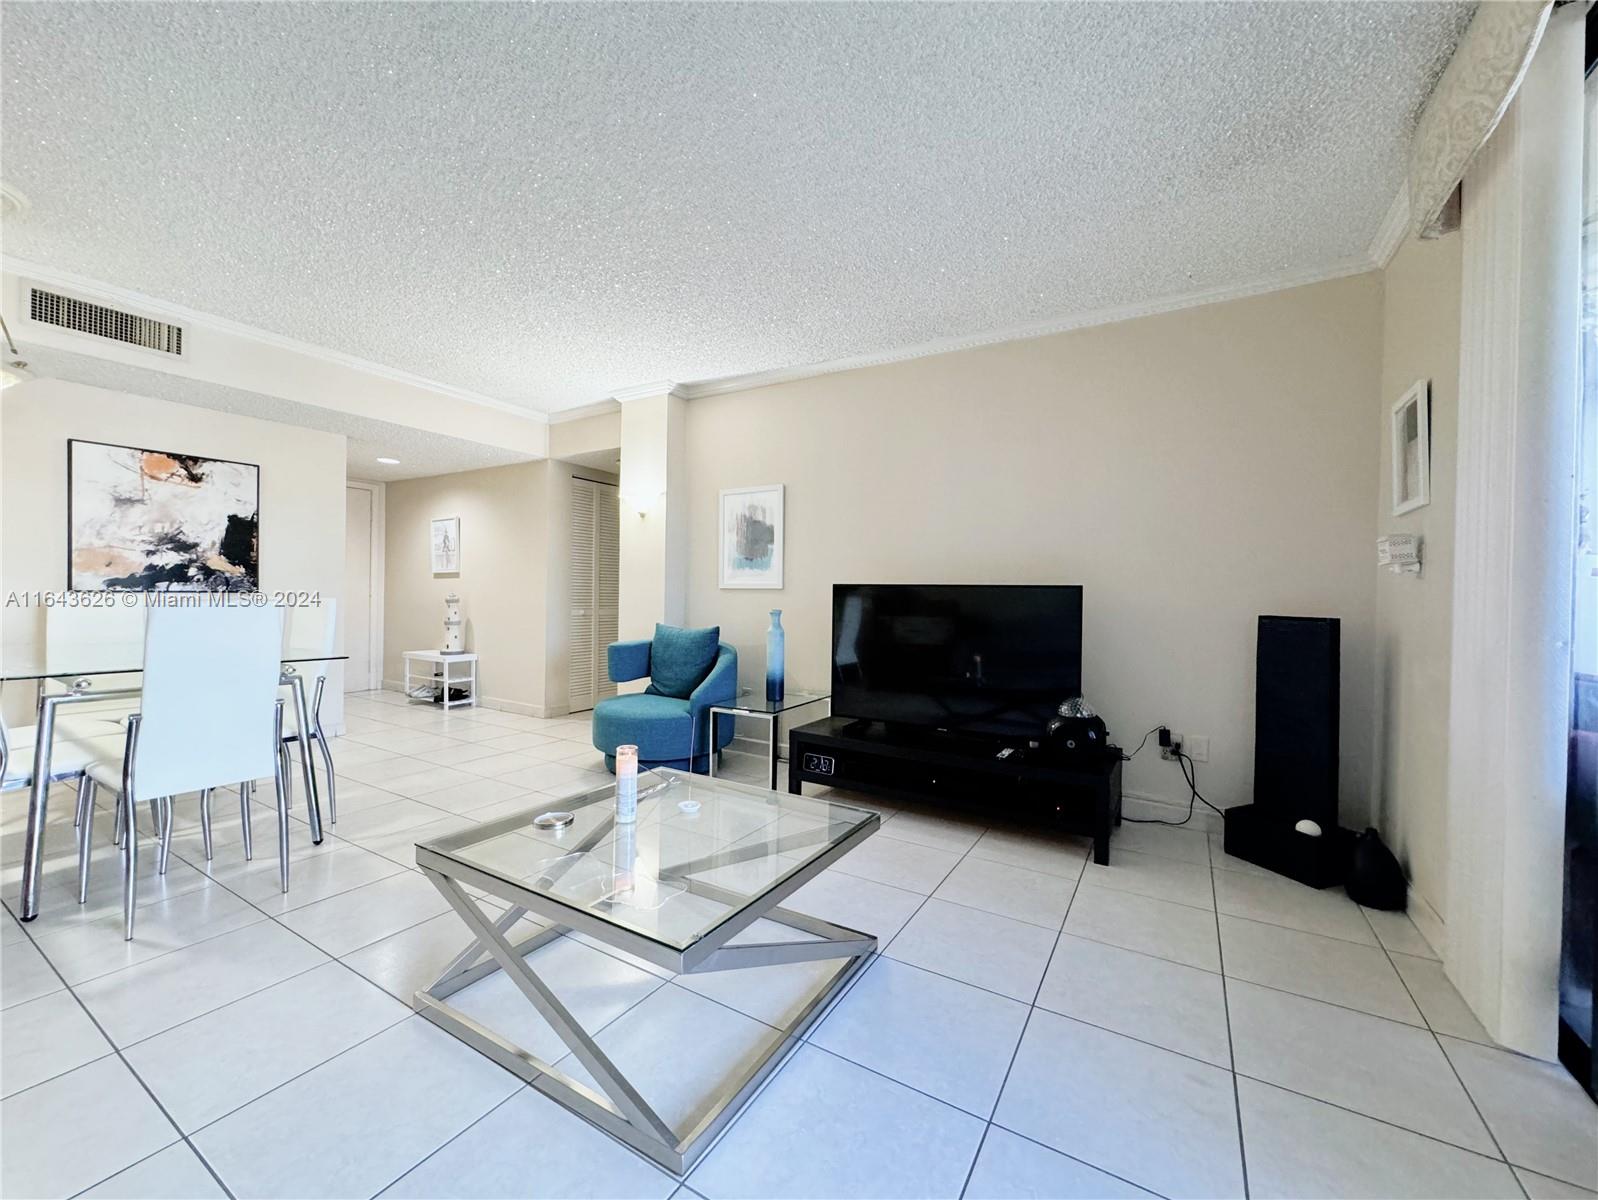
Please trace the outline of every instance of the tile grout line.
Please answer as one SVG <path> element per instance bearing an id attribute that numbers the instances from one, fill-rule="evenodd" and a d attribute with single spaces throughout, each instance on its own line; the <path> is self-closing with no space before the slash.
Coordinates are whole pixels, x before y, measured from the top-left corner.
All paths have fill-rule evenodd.
<path id="1" fill-rule="evenodd" d="M 516 1088 L 502 1100 L 492 1106 L 485 1112 L 452 1135 L 443 1142 L 371 1194 L 373 1200 L 381 1196 L 442 1151 L 529 1089 L 534 1090 L 531 1083 L 524 1080 L 521 1087 Z"/>
<path id="2" fill-rule="evenodd" d="M 1073 884 L 1072 892 L 1042 971 L 1005 1070 L 987 1117 L 977 1150 L 968 1169 L 960 1193 L 962 1200 L 970 1186 L 981 1152 L 991 1131 L 998 1108 L 1001 1103 L 1033 1016 L 1037 1010 L 1037 1001 L 1063 934 L 1065 924 L 1081 886 L 1081 877 L 1087 868 L 1085 859 Z"/>
<path id="3" fill-rule="evenodd" d="M 427 1021 L 420 1013 L 412 1009 L 399 1019 L 381 1028 L 336 1052 L 321 1061 L 290 1077 L 281 1081 L 264 1091 L 225 1113 L 209 1121 L 204 1125 L 195 1130 L 196 1134 L 210 1128 L 219 1122 L 233 1115 L 264 1097 L 277 1091 L 298 1079 L 341 1057 L 369 1041 L 403 1024 L 407 1021 L 414 1018 L 422 1020 L 432 1027 L 432 1023 Z M 343 966 L 363 982 L 375 987 L 385 995 L 395 999 L 401 1003 L 405 1003 L 382 987 L 373 983 L 357 971 L 353 967 L 334 956 L 328 956 L 330 961 L 338 963 Z M 646 997 L 640 997 L 639 1001 L 630 1006 L 615 1018 L 601 1026 L 595 1033 L 599 1032 L 606 1028 L 622 1015 L 644 999 Z M 524 1086 L 531 1086 L 527 1081 L 521 1080 L 519 1076 L 505 1068 L 499 1067 L 510 1077 L 517 1080 Z M 651 988 L 647 995 L 653 994 L 659 987 L 664 985 L 665 981 L 661 980 L 655 988 Z M 473 1049 L 457 1039 L 458 1044 L 471 1051 Z M 493 1063 L 492 1059 L 473 1050 L 487 1061 Z M 322 963 L 309 969 L 313 970 L 330 964 Z M 290 978 L 296 978 L 308 972 L 302 972 Z M 519 1088 L 512 1092 L 513 1097 L 520 1088 Z M 500 1065 L 494 1062 L 495 1067 Z M 210 1010 L 214 1012 L 220 1010 Z"/>
<path id="4" fill-rule="evenodd" d="M 304 942 L 324 957 L 326 961 L 317 963 L 303 971 L 298 972 L 257 989 L 245 995 L 234 999 L 192 1017 L 176 1026 L 173 1026 L 150 1035 L 149 1038 L 140 1039 L 139 1042 L 130 1043 L 128 1048 L 150 1040 L 191 1021 L 202 1017 L 211 1015 L 233 1004 L 262 992 L 278 985 L 300 977 L 312 971 L 335 962 L 363 982 L 371 986 L 379 986 L 373 984 L 351 966 L 337 956 L 331 955 L 317 946 L 302 934 L 281 922 L 278 915 L 274 915 L 263 910 L 240 893 L 236 892 L 225 883 L 201 869 L 196 867 L 206 878 L 210 882 L 214 884 L 228 894 L 232 895 L 246 905 L 254 909 L 262 914 L 263 921 L 252 922 L 250 926 L 244 926 L 239 928 L 249 928 L 267 921 L 275 923 Z M 67 984 L 54 963 L 49 961 L 48 956 L 35 943 L 34 948 L 41 956 L 62 981 L 67 991 L 72 995 L 74 1000 L 83 1008 L 86 1014 L 105 1038 L 124 1065 L 149 1095 L 163 1114 L 178 1132 L 181 1139 L 195 1154 L 224 1191 L 228 1197 L 233 1198 L 234 1194 L 229 1188 L 215 1169 L 193 1143 L 190 1134 L 185 1133 L 162 1104 L 148 1084 L 126 1059 L 122 1053 L 122 1049 L 114 1042 L 100 1025 L 98 1021 L 89 1010 L 85 1002 L 76 993 L 72 986 Z M 372 1039 L 402 1024 L 411 1018 L 419 1015 L 415 1011 L 409 1011 L 402 1017 L 395 1021 L 384 1026 L 378 1030 L 317 1063 L 283 1081 L 257 1096 L 251 1098 L 244 1103 L 225 1113 L 193 1131 L 197 1135 L 222 1120 L 238 1112 L 258 1100 L 285 1085 L 315 1070 Z M 371 883 L 380 881 L 367 881 L 367 884 L 358 885 L 354 888 L 347 889 L 343 892 L 336 893 L 332 895 L 345 895 Z M 175 849 L 173 853 L 181 860 L 192 867 L 196 866 Z M 190 945 L 198 945 L 206 941 L 214 940 L 214 938 L 207 938 Z M 146 961 L 153 961 L 157 959 L 167 957 L 164 953 Z M 377 989 L 386 995 L 393 996 L 387 990 L 380 987 Z M 112 1174 L 116 1174 L 135 1164 L 128 1164 Z M 237 930 L 231 930 L 214 936 L 219 937 L 226 936 L 226 933 L 237 932 Z M 29 934 L 31 941 L 31 933 L 23 926 L 24 933 Z M 177 953 L 176 949 L 168 953 Z M 109 976 L 100 976 L 99 978 L 106 978 Z M 89 1184 L 91 1188 L 97 1184 Z M 332 896 L 323 898 L 329 900 Z M 186 949 L 189 947 L 182 947 L 178 949 Z M 513 1073 L 506 1072 L 514 1077 Z M 163 1151 L 168 1147 L 162 1147 Z M 313 904 L 318 902 L 313 900 Z M 117 974 L 112 972 L 108 974 Z"/>
<path id="5" fill-rule="evenodd" d="M 1482 1112 L 1478 1103 L 1444 1047 L 1438 1034 L 1412 990 L 1392 959 L 1392 953 L 1381 940 L 1373 922 L 1362 906 L 1357 906 L 1372 932 L 1376 936 L 1391 969 L 1420 1015 L 1438 1050 L 1465 1095 L 1482 1126 L 1524 1197 L 1530 1198 L 1523 1181 L 1510 1163 L 1496 1134 Z"/>
<path id="6" fill-rule="evenodd" d="M 922 897 L 921 902 L 889 940 L 887 944 L 881 944 L 868 961 L 845 986 L 841 992 L 829 1000 L 824 1010 L 817 1014 L 802 1037 L 798 1038 L 794 1047 L 751 1095 L 706 1148 L 689 1170 L 680 1177 L 679 1181 L 682 1187 L 689 1187 L 689 1181 L 710 1159 L 716 1149 L 742 1121 L 753 1108 L 760 1096 L 788 1069 L 800 1050 L 808 1046 L 826 1052 L 824 1047 L 814 1044 L 811 1040 L 814 1034 L 846 1000 L 853 991 L 876 966 L 876 959 L 883 957 L 887 946 L 906 929 L 932 896 L 928 893 Z M 937 886 L 943 883 L 969 852 L 969 847 L 939 880 Z M 882 826 L 888 823 L 882 819 L 882 812 L 879 808 L 874 810 L 879 817 L 879 837 Z M 896 815 L 900 810 L 894 807 L 888 816 Z M 865 880 L 874 883 L 879 881 Z M 879 886 L 894 886 L 885 884 Z"/>
<path id="7" fill-rule="evenodd" d="M 428 1153 L 407 1168 L 377 1192 L 373 1196 L 378 1196 L 414 1171 L 450 1144 L 468 1132 L 482 1121 L 486 1119 L 505 1104 L 514 1099 L 526 1090 L 539 1091 L 531 1081 L 525 1080 L 515 1073 L 505 1068 L 500 1067 L 522 1084 L 503 1100 L 482 1114 Z M 655 981 L 655 985 L 614 1016 L 591 1031 L 590 1036 L 596 1040 L 600 1034 L 633 1011 L 646 1000 L 657 993 L 663 988 L 670 985 L 671 981 L 654 975 L 649 972 L 644 972 L 639 968 L 641 972 Z M 680 1186 L 685 1186 L 682 1181 L 666 1172 L 656 1163 L 606 1130 L 590 1122 L 586 1122 L 594 1129 L 608 1138 L 616 1145 L 628 1151 L 657 1170 L 660 1170 Z M 570 1056 L 572 1052 L 568 1049 L 568 1053 L 554 1063 L 547 1064 L 552 1068 L 558 1068 L 558 1062 Z M 485 1059 L 492 1063 L 493 1059 L 479 1051 L 478 1053 Z M 577 943 L 589 949 L 595 949 L 585 943 Z M 412 1012 L 410 1016 L 418 1016 L 421 1014 Z M 541 1076 L 549 1072 L 540 1071 Z M 555 1103 L 560 1103 L 547 1097 L 545 1097 Z M 567 934 L 561 934 L 563 939 Z M 585 1032 L 589 1032 L 584 1026 Z M 473 1049 L 471 1046 L 466 1048 Z"/>
<path id="8" fill-rule="evenodd" d="M 1206 837 L 1206 845 L 1210 852 L 1212 897 L 1215 902 L 1215 930 L 1218 958 L 1221 969 L 1223 1012 L 1228 1038 L 1228 1052 L 1231 1066 L 1230 1073 L 1234 1096 L 1234 1112 L 1237 1129 L 1238 1147 L 1245 1200 L 1250 1194 L 1246 1149 L 1245 1129 L 1241 1111 L 1240 1087 L 1238 1082 L 1234 1038 L 1229 1005 L 1229 981 L 1225 970 L 1224 943 L 1221 932 L 1219 903 L 1214 874 L 1213 849 Z"/>
<path id="9" fill-rule="evenodd" d="M 23 930 L 35 950 L 62 983 L 64 988 L 108 1045 L 123 1067 L 144 1091 L 152 1103 L 178 1135 L 178 1140 L 185 1144 L 201 1163 L 230 1200 L 235 1200 L 235 1195 L 208 1160 L 191 1141 L 188 1134 L 184 1131 L 139 1072 L 128 1061 L 123 1053 L 88 1006 L 61 974 L 56 966 L 37 945 L 28 929 L 23 925 Z M 142 1158 L 132 1163 L 127 1163 L 103 1179 L 88 1185 L 82 1191 L 102 1183 L 139 1162 Z M 171 1142 L 152 1153 L 158 1153 L 177 1143 Z M 98 1062 L 109 1056 L 103 1055 L 91 1061 Z"/>
<path id="10" fill-rule="evenodd" d="M 1279 1083 L 1244 1072 L 1239 1072 L 1238 1077 L 1314 1103 L 1359 1117 L 1365 1120 L 1394 1129 L 1484 1160 L 1490 1163 L 1500 1162 L 1507 1166 L 1513 1165 L 1482 1151 L 1436 1135 L 1369 1114 L 1341 1103 L 1285 1086 Z"/>

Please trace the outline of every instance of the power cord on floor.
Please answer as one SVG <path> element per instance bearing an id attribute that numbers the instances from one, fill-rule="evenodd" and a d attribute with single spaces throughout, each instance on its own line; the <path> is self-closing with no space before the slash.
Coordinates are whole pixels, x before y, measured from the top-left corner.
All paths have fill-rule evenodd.
<path id="1" fill-rule="evenodd" d="M 1197 802 L 1202 802 L 1214 812 L 1224 817 L 1223 811 L 1202 796 L 1196 785 L 1196 769 L 1191 758 L 1183 750 L 1177 749 L 1174 754 L 1190 790 L 1189 809 L 1181 822 L 1155 818 L 1144 818 L 1122 817 L 1123 821 L 1135 823 L 1157 824 L 1174 827 L 1184 826 L 1191 820 Z"/>

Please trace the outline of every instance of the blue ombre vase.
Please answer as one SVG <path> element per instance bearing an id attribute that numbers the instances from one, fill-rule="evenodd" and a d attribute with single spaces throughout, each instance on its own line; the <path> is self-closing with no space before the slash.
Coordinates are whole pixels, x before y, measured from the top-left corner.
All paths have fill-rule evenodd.
<path id="1" fill-rule="evenodd" d="M 781 623 L 781 610 L 770 610 L 771 623 L 766 635 L 766 697 L 768 701 L 781 701 L 784 695 L 785 669 L 785 632 Z"/>

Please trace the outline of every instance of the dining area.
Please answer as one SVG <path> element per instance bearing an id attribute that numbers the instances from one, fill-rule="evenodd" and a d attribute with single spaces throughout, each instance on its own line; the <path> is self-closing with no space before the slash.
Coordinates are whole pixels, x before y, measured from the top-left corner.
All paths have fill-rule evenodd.
<path id="1" fill-rule="evenodd" d="M 237 800 L 238 850 L 247 862 L 254 859 L 254 810 L 263 788 L 269 788 L 276 815 L 277 884 L 285 895 L 291 886 L 291 813 L 298 798 L 311 845 L 322 845 L 325 825 L 337 820 L 336 776 L 323 714 L 337 637 L 337 601 L 319 596 L 273 597 L 263 593 L 69 592 L 51 597 L 39 615 L 42 637 L 0 645 L 0 776 L 0 800 L 12 816 L 12 796 L 27 795 L 14 914 L 25 923 L 36 920 L 45 901 L 44 879 L 52 802 L 73 804 L 77 903 L 87 902 L 97 858 L 115 857 L 120 868 L 124 940 L 135 939 L 142 810 L 157 878 L 167 875 L 178 816 L 198 822 L 207 864 L 218 850 L 216 796 Z M 95 845 L 96 812 L 103 806 L 112 810 L 109 844 Z M 32 708 L 32 724 L 5 720 L 25 706 Z"/>

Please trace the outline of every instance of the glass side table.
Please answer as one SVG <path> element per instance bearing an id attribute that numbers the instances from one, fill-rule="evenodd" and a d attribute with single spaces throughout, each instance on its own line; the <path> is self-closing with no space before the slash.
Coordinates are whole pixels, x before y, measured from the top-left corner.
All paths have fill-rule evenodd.
<path id="1" fill-rule="evenodd" d="M 784 714 L 805 706 L 830 701 L 830 695 L 826 693 L 788 691 L 782 700 L 765 700 L 763 692 L 742 688 L 735 700 L 727 704 L 711 706 L 709 710 L 709 738 L 712 749 L 709 758 L 709 772 L 714 777 L 716 754 L 716 722 L 718 715 L 765 720 L 768 726 L 768 785 L 772 791 L 777 789 L 778 753 L 778 722 Z"/>

